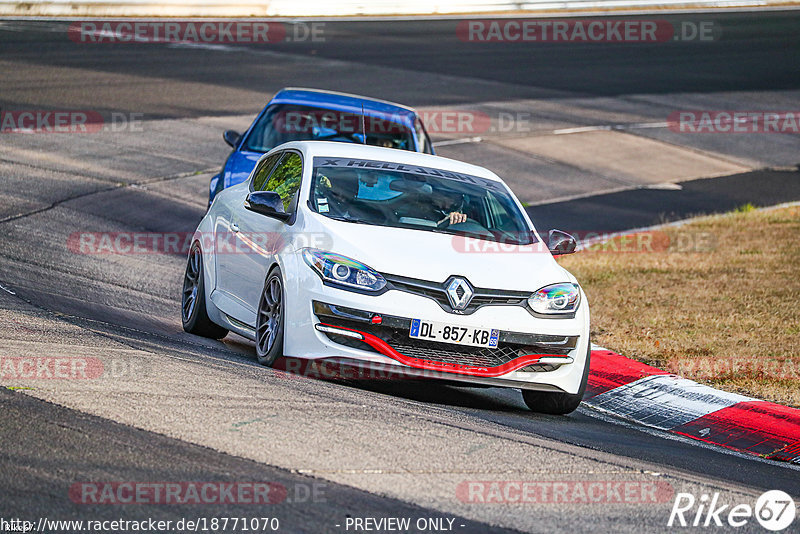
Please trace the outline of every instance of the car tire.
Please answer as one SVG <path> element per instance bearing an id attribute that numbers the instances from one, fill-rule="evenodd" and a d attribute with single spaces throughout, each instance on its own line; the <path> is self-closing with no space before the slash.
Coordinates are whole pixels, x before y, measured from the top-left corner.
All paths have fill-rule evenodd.
<path id="1" fill-rule="evenodd" d="M 532 390 L 522 390 L 523 400 L 530 410 L 539 413 L 557 415 L 566 415 L 576 410 L 580 404 L 584 396 L 588 380 L 591 351 L 591 342 L 587 349 L 586 361 L 582 378 L 579 390 L 576 394 L 545 392 Z"/>
<path id="2" fill-rule="evenodd" d="M 259 363 L 266 366 L 272 366 L 278 357 L 282 356 L 285 318 L 285 296 L 283 280 L 280 268 L 276 266 L 268 273 L 259 301 L 256 325 L 256 355 Z"/>
<path id="3" fill-rule="evenodd" d="M 228 330 L 212 322 L 207 313 L 205 295 L 202 253 L 198 244 L 194 244 L 190 250 L 184 279 L 181 310 L 183 329 L 189 333 L 213 339 L 221 339 L 227 335 Z"/>

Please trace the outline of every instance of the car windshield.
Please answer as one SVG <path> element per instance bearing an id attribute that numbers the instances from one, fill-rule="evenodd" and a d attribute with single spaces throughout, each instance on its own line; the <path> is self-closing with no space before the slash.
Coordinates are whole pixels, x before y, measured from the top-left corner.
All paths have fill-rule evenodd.
<path id="1" fill-rule="evenodd" d="M 326 217 L 356 223 L 456 234 L 516 245 L 526 245 L 535 242 L 536 238 L 507 189 L 499 182 L 465 174 L 414 165 L 359 159 L 314 157 L 313 180 L 309 202 L 311 209 Z"/>
<path id="2" fill-rule="evenodd" d="M 367 132 L 365 144 L 407 150 L 415 150 L 412 130 L 388 117 L 379 117 L 367 114 L 364 118 L 359 114 L 350 113 L 315 107 L 284 104 L 271 105 L 261 116 L 253 127 L 243 145 L 246 150 L 257 152 L 267 152 L 277 146 L 290 141 L 323 140 L 356 143 L 364 143 L 363 131 Z"/>

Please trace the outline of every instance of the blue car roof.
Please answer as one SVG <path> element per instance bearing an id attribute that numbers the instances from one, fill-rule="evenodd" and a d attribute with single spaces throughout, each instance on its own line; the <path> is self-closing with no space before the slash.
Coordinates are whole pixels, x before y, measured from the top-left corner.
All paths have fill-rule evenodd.
<path id="1" fill-rule="evenodd" d="M 277 93 L 270 102 L 270 104 L 290 104 L 319 107 L 356 114 L 362 113 L 362 105 L 364 114 L 381 117 L 392 116 L 397 120 L 408 121 L 408 124 L 413 126 L 413 121 L 418 115 L 414 109 L 396 103 L 349 94 L 330 91 L 302 88 L 284 88 Z"/>

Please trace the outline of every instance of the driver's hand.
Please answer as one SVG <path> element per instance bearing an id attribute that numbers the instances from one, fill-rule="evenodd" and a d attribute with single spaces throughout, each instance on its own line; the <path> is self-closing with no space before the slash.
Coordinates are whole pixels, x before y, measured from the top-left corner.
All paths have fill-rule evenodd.
<path id="1" fill-rule="evenodd" d="M 461 223 L 467 222 L 467 215 L 463 213 L 457 212 L 451 212 L 449 215 L 450 223 L 451 225 Z"/>

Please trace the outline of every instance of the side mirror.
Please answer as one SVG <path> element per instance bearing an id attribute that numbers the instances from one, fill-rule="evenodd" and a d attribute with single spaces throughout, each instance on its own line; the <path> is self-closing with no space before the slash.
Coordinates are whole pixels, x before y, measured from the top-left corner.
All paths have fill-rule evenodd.
<path id="1" fill-rule="evenodd" d="M 553 229 L 548 232 L 548 248 L 552 255 L 559 255 L 570 254 L 574 252 L 577 246 L 577 241 L 573 236 L 560 230 Z"/>
<path id="2" fill-rule="evenodd" d="M 271 191 L 257 191 L 248 194 L 244 203 L 244 207 L 249 210 L 270 217 L 286 222 L 291 218 L 291 214 L 284 212 L 283 202 L 278 193 Z"/>
<path id="3" fill-rule="evenodd" d="M 226 130 L 223 134 L 223 138 L 225 142 L 233 148 L 235 148 L 238 144 L 241 139 L 241 134 L 233 130 Z"/>

